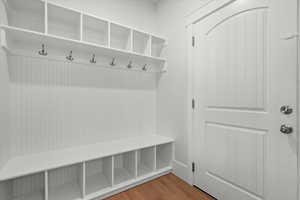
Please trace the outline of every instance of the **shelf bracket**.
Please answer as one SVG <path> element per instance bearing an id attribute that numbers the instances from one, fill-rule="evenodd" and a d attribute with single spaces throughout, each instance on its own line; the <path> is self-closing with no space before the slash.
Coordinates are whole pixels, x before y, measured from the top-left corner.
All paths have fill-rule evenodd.
<path id="1" fill-rule="evenodd" d="M 2 28 L 0 31 L 0 39 L 1 47 L 7 48 L 7 46 L 6 33 Z"/>

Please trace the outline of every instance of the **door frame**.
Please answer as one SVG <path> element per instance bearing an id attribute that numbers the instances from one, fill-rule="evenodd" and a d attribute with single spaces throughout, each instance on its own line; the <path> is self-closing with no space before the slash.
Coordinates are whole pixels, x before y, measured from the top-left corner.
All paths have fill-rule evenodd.
<path id="1" fill-rule="evenodd" d="M 192 101 L 195 95 L 194 86 L 194 81 L 193 76 L 194 68 L 192 58 L 193 47 L 192 45 L 193 29 L 193 25 L 202 19 L 230 4 L 238 0 L 207 0 L 202 6 L 185 16 L 186 39 L 187 43 L 187 60 L 188 80 L 187 87 L 188 85 L 187 95 L 188 99 L 187 104 L 187 121 L 188 143 L 188 168 L 189 166 L 188 175 L 188 182 L 192 185 L 194 185 L 194 174 L 192 171 L 192 163 L 195 159 L 194 158 L 194 146 L 193 139 L 194 132 L 193 128 L 194 120 L 194 111 L 192 108 Z M 299 115 L 300 107 L 299 109 L 300 103 L 300 41 L 299 37 L 300 31 L 300 0 L 297 0 L 298 4 L 298 31 L 297 35 L 298 39 L 298 43 L 297 72 L 298 70 L 297 77 L 297 110 L 296 109 L 298 119 L 297 120 L 297 128 L 300 124 L 300 113 Z M 300 141 L 299 128 L 298 131 L 298 166 L 298 200 L 300 200 L 300 147 Z"/>

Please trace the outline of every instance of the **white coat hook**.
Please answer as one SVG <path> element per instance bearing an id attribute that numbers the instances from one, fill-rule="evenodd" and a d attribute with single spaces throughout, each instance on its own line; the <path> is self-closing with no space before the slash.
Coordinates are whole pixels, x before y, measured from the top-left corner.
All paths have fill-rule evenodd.
<path id="1" fill-rule="evenodd" d="M 147 64 L 145 64 L 142 69 L 143 71 L 147 71 Z"/>
<path id="2" fill-rule="evenodd" d="M 96 61 L 95 54 L 93 54 L 91 59 L 90 62 L 92 64 L 96 64 Z"/>
<path id="3" fill-rule="evenodd" d="M 42 49 L 38 51 L 39 55 L 46 56 L 48 55 L 47 51 L 45 50 L 45 46 L 46 45 L 42 44 Z"/>
<path id="4" fill-rule="evenodd" d="M 73 55 L 71 54 L 73 54 L 71 50 L 69 54 L 66 58 L 67 60 L 72 61 L 74 60 Z"/>
<path id="5" fill-rule="evenodd" d="M 113 58 L 110 64 L 111 66 L 115 66 L 116 64 L 115 60 L 117 59 Z"/>
<path id="6" fill-rule="evenodd" d="M 128 69 L 131 69 L 132 67 L 132 62 L 131 60 L 127 66 Z"/>

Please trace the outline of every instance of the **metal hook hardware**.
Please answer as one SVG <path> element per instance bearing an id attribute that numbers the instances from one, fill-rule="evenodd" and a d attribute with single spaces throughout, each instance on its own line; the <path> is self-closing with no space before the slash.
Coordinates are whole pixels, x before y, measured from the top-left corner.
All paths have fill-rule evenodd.
<path id="1" fill-rule="evenodd" d="M 72 53 L 72 52 L 71 50 L 69 54 L 66 58 L 67 60 L 72 61 L 74 60 Z"/>
<path id="2" fill-rule="evenodd" d="M 143 71 L 147 71 L 147 64 L 145 64 L 142 69 Z"/>
<path id="3" fill-rule="evenodd" d="M 95 54 L 93 54 L 91 59 L 90 62 L 91 64 L 95 64 L 97 62 L 95 56 Z"/>
<path id="4" fill-rule="evenodd" d="M 116 64 L 115 60 L 117 59 L 113 58 L 110 64 L 111 66 L 115 66 Z"/>
<path id="5" fill-rule="evenodd" d="M 39 52 L 38 50 L 39 55 L 46 56 L 48 55 L 47 51 L 45 50 L 45 46 L 46 45 L 42 44 L 42 48 Z"/>
<path id="6" fill-rule="evenodd" d="M 131 60 L 127 66 L 128 69 L 131 69 L 132 67 L 132 62 Z"/>

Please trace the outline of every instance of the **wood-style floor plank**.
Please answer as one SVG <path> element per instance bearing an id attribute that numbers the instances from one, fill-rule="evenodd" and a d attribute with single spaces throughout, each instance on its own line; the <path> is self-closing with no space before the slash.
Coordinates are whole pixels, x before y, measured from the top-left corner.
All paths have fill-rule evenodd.
<path id="1" fill-rule="evenodd" d="M 177 177 L 173 174 L 170 174 L 163 176 L 134 188 L 113 196 L 104 200 L 213 200 L 215 199 L 197 189 L 193 187 Z"/>

